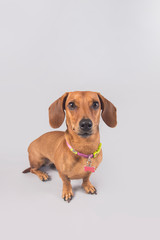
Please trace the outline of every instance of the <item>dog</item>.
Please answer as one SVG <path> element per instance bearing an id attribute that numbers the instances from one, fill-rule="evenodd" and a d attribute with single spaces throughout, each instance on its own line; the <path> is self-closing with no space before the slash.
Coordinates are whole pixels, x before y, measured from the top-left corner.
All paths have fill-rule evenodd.
<path id="1" fill-rule="evenodd" d="M 35 140 L 29 145 L 28 150 L 30 166 L 31 167 L 23 171 L 23 173 L 31 172 L 37 175 L 42 181 L 46 181 L 50 179 L 48 174 L 40 170 L 41 167 L 49 163 L 57 168 L 59 175 L 63 182 L 62 198 L 69 203 L 73 196 L 71 181 L 73 179 L 82 179 L 83 181 L 82 186 L 86 192 L 86 193 L 97 194 L 96 188 L 91 183 L 89 179 L 92 172 L 94 172 L 102 161 L 102 152 L 100 140 L 99 128 L 100 114 L 103 120 L 111 129 L 117 125 L 117 118 L 116 109 L 114 105 L 99 93 L 88 91 L 77 91 L 66 93 L 50 105 L 49 110 L 49 122 L 52 128 L 59 128 L 64 121 L 66 113 L 66 123 L 67 129 L 65 132 L 59 131 L 54 131 L 46 133 Z"/>

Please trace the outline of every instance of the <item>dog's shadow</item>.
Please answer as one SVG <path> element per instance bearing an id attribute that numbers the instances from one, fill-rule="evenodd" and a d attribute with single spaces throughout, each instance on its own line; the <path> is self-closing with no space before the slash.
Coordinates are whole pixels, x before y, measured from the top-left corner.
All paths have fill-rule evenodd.
<path id="1" fill-rule="evenodd" d="M 57 170 L 54 164 L 49 164 L 51 165 L 43 165 L 40 169 L 41 171 L 46 172 L 51 172 L 52 170 L 56 170 L 57 172 Z"/>

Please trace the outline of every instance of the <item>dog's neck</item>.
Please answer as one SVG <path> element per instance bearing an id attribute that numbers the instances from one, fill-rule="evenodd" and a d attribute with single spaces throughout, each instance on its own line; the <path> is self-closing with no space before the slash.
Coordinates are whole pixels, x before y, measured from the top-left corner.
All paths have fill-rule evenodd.
<path id="1" fill-rule="evenodd" d="M 94 134 L 88 137 L 84 138 L 80 136 L 73 132 L 71 132 L 67 129 L 65 133 L 65 138 L 68 143 L 77 151 L 86 154 L 90 154 L 97 150 L 98 147 L 100 142 L 100 138 L 99 131 L 98 131 Z"/>

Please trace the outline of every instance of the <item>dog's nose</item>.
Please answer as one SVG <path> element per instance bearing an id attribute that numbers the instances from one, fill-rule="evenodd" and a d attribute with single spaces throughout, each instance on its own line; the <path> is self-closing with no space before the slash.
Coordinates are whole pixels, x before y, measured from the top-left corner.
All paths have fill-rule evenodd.
<path id="1" fill-rule="evenodd" d="M 82 119 L 79 123 L 80 129 L 84 131 L 88 131 L 91 130 L 92 126 L 92 121 L 89 119 Z"/>

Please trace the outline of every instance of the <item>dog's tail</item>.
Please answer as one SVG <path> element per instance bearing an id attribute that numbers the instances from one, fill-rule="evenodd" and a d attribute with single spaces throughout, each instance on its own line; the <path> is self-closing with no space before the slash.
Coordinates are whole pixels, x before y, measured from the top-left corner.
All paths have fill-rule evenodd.
<path id="1" fill-rule="evenodd" d="M 26 169 L 21 173 L 26 173 L 30 172 L 31 167 L 30 167 Z"/>

